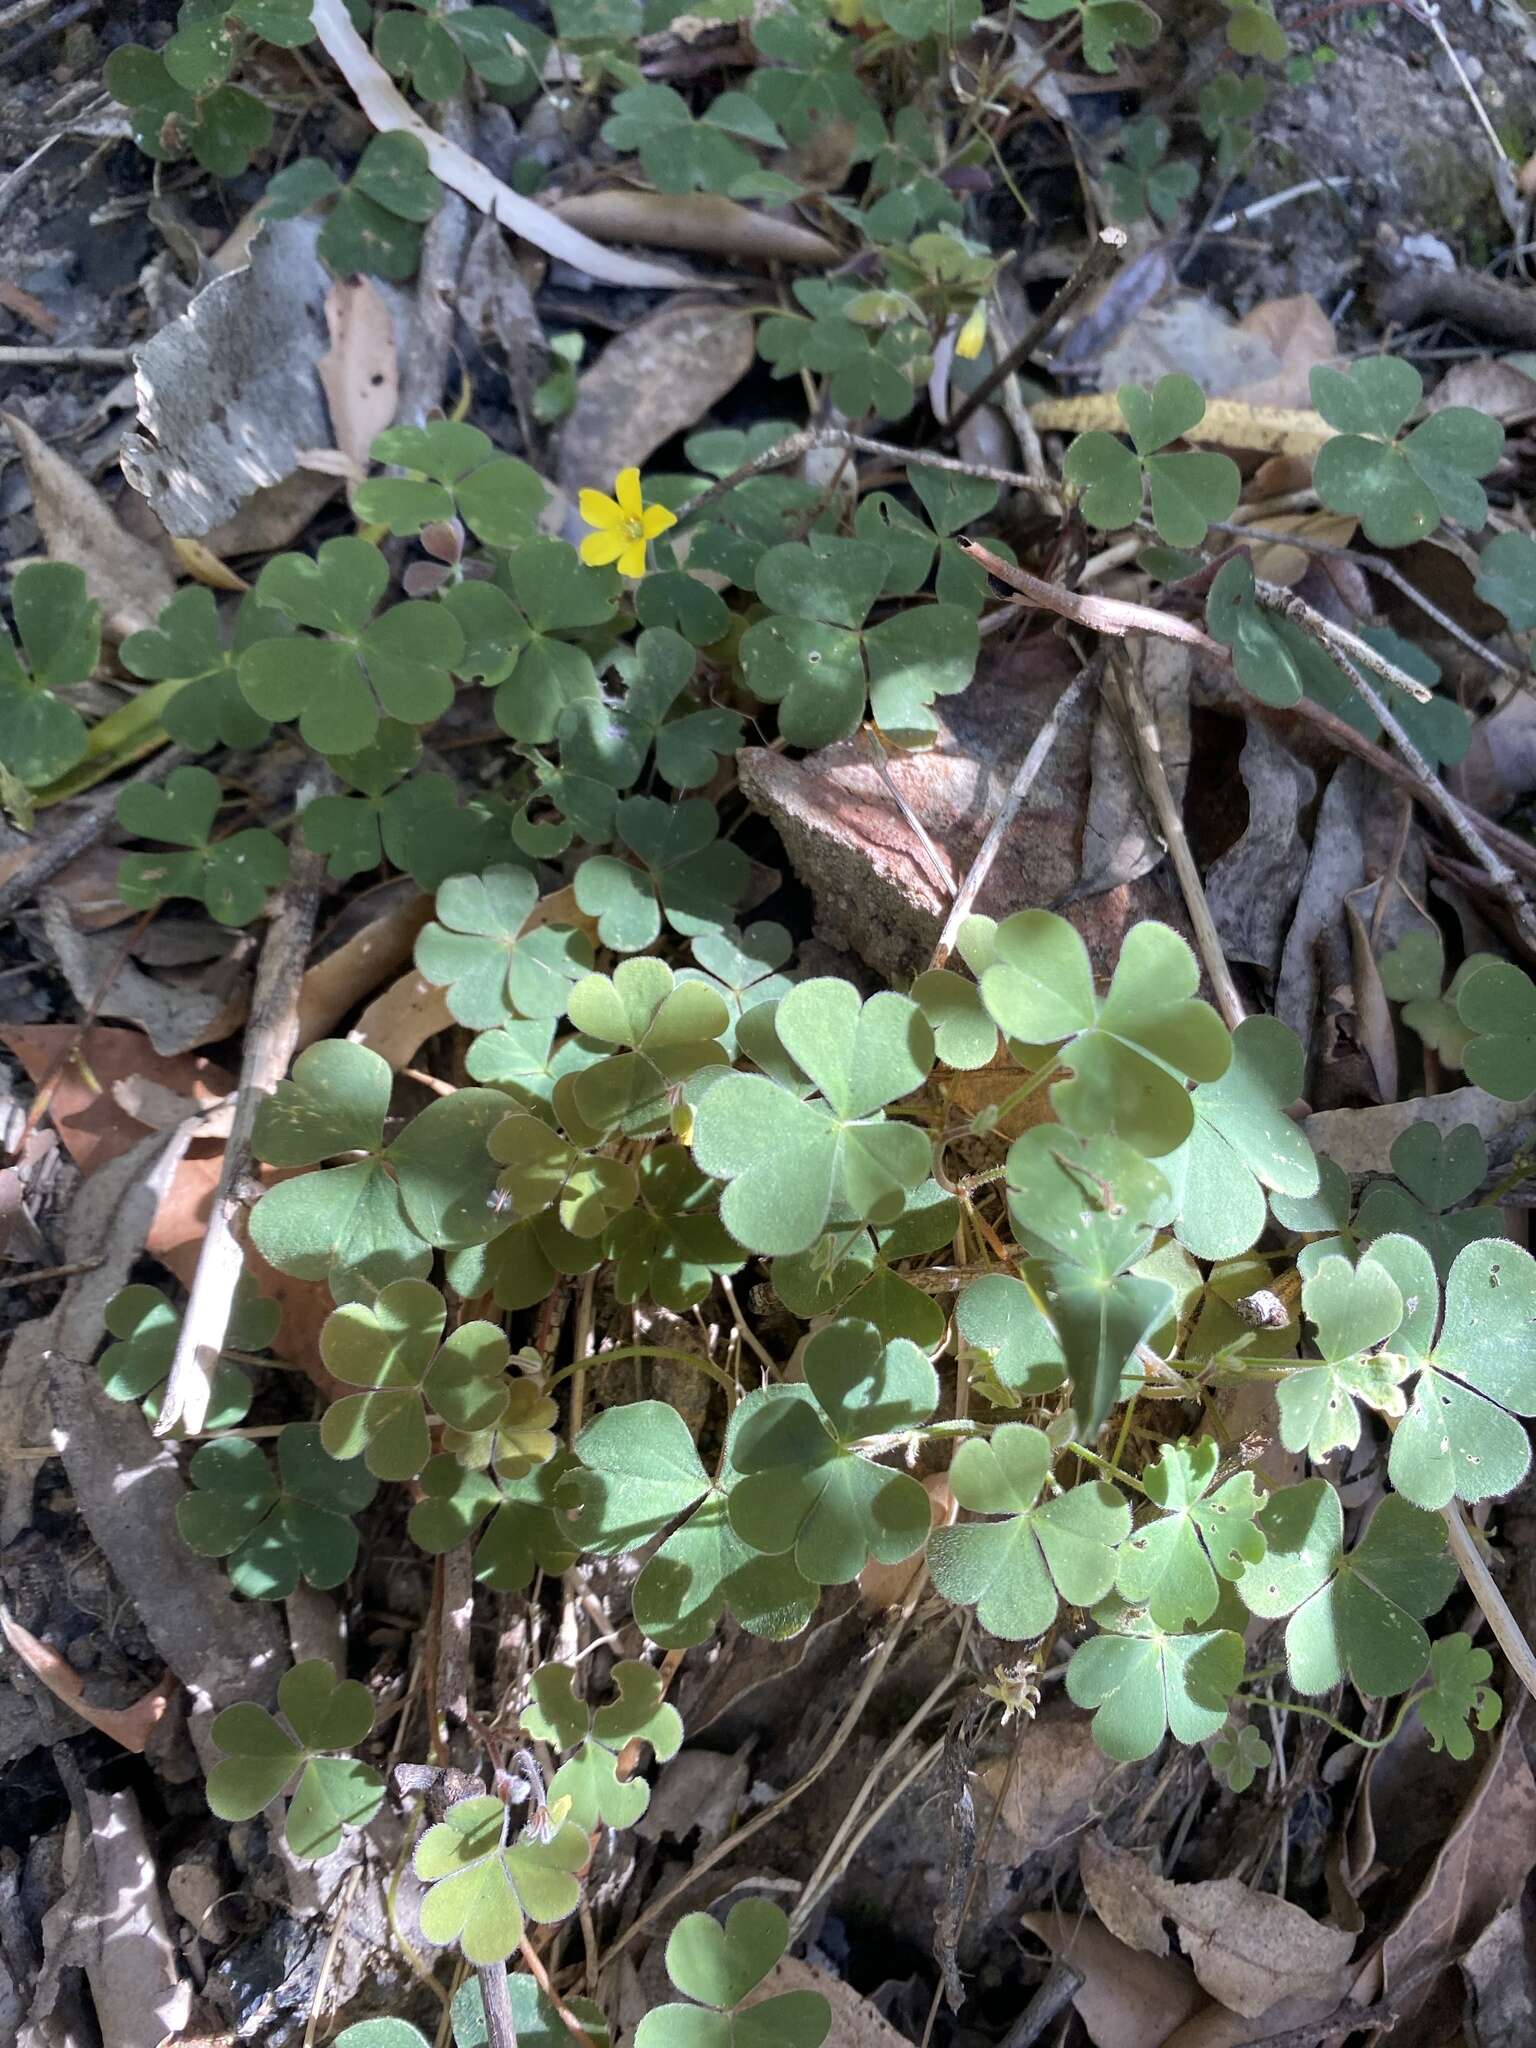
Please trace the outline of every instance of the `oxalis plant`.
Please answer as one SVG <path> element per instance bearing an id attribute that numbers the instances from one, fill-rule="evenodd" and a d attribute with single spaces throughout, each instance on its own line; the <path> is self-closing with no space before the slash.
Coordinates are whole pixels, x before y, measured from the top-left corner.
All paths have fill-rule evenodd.
<path id="1" fill-rule="evenodd" d="M 396 1512 L 427 1559 L 467 1549 L 477 1585 L 530 1598 L 585 1559 L 629 1558 L 638 1658 L 536 1663 L 479 1741 L 482 1775 L 438 1784 L 414 1840 L 421 1942 L 457 1950 L 475 1973 L 452 2002 L 457 2048 L 608 2039 L 601 2011 L 508 1964 L 541 1928 L 589 1908 L 592 1859 L 647 1811 L 647 1768 L 683 1741 L 671 1675 L 724 1625 L 787 1641 L 872 1565 L 923 1564 L 917 1585 L 958 1610 L 983 1693 L 1014 1714 L 1058 1677 L 1116 1761 L 1195 1744 L 1235 1793 L 1271 1762 L 1254 1709 L 1277 1700 L 1366 1748 L 1407 1723 L 1460 1758 L 1500 1714 L 1489 1652 L 1438 1623 L 1464 1567 L 1505 1651 L 1520 1650 L 1464 1513 L 1522 1482 L 1536 1402 L 1536 1261 L 1502 1235 L 1479 1132 L 1414 1125 L 1360 1191 L 1293 1122 L 1306 1054 L 1274 1017 L 1223 1022 L 1180 935 L 1152 921 L 1132 928 L 1106 978 L 1067 919 L 1036 907 L 961 922 L 944 964 L 874 995 L 799 966 L 789 931 L 759 919 L 728 768 L 751 723 L 797 749 L 877 733 L 881 747 L 922 748 L 977 666 L 980 616 L 1015 563 L 994 529 L 1000 478 L 878 442 L 886 487 L 847 499 L 786 472 L 805 423 L 787 416 L 689 437 L 680 469 L 590 480 L 573 545 L 537 469 L 461 419 L 384 432 L 344 533 L 268 560 L 235 605 L 187 589 L 118 658 L 190 764 L 120 795 L 123 900 L 143 912 L 185 898 L 232 927 L 263 917 L 300 863 L 334 881 L 403 873 L 434 899 L 414 961 L 461 1031 L 462 1067 L 423 1108 L 376 1051 L 341 1037 L 310 1045 L 255 1110 L 249 1241 L 275 1271 L 329 1291 L 318 1356 L 334 1398 L 280 1405 L 278 1430 L 245 1419 L 273 1390 L 274 1307 L 247 1281 L 186 1373 L 176 1304 L 136 1284 L 109 1307 L 101 1384 L 184 1443 L 180 1535 L 252 1601 L 342 1585 L 359 1559 L 358 1516 Z M 615 159 L 658 192 L 815 203 L 851 260 L 797 285 L 756 331 L 770 373 L 856 424 L 906 419 L 944 350 L 982 379 L 999 258 L 965 232 L 964 175 L 989 159 L 984 75 L 969 98 L 951 48 L 981 11 L 956 0 L 802 0 L 749 25 L 758 64 L 739 89 L 692 100 L 643 76 L 638 43 L 683 10 L 663 0 L 554 0 L 552 39 L 505 8 L 413 5 L 345 10 L 384 70 L 425 112 L 469 87 L 520 109 L 541 94 L 552 49 Z M 1230 533 L 1240 473 L 1200 440 L 1204 395 L 1179 374 L 1117 393 L 1115 422 L 1072 438 L 1047 485 L 1067 532 L 1130 538 L 1154 592 L 1264 706 L 1320 705 L 1433 772 L 1466 752 L 1470 724 L 1421 648 L 1369 622 L 1344 635 L 1263 583 Z M 1502 430 L 1469 407 L 1422 413 L 1418 373 L 1386 357 L 1313 373 L 1319 500 L 1388 551 L 1447 527 L 1479 544 Z M 386 1794 L 369 1687 L 314 1659 L 214 1720 L 209 1805 L 229 1821 L 277 1812 L 291 1853 L 318 1860 L 375 1819 Z M 234 177 L 271 143 L 262 64 L 316 39 L 309 0 L 189 1 L 164 49 L 115 51 L 106 76 L 148 154 Z M 79 570 L 50 562 L 18 571 L 0 665 L 5 801 L 18 816 L 76 786 L 112 738 L 76 708 L 100 658 L 100 619 Z M 754 1898 L 676 1922 L 665 1950 L 675 1997 L 640 2021 L 640 2048 L 820 2048 L 826 2001 L 765 1984 L 790 1937 L 780 1908 Z M 1507 1102 L 1536 1094 L 1536 990 L 1522 969 L 1418 933 L 1382 960 L 1382 986 L 1435 1059 Z M 267 190 L 268 216 L 315 213 L 323 262 L 406 278 L 442 193 L 418 138 L 380 134 L 345 176 L 319 158 L 288 163 Z M 1264 0 L 1232 0 L 1229 67 L 1199 90 L 1198 122 L 1226 172 L 1248 161 L 1270 67 L 1306 67 Z M 1157 118 L 1112 137 L 1100 171 L 1117 214 L 1173 219 L 1195 182 Z M 1161 31 L 1140 0 L 1024 0 L 1020 10 L 1108 75 Z M 284 819 L 208 765 L 287 729 L 327 781 Z M 1518 637 L 1536 626 L 1536 542 L 1505 531 L 1482 546 L 1477 591 Z M 500 733 L 495 783 L 470 794 L 426 758 L 436 725 L 464 698 Z M 1273 1486 L 1229 1423 L 1231 1396 L 1262 1388 L 1300 1479 Z M 1363 1522 L 1339 1495 L 1342 1453 L 1379 1441 L 1390 1489 Z M 847 140 L 847 192 L 806 184 L 806 148 L 829 119 Z M 388 2017 L 347 2029 L 345 2048 L 414 2048 L 416 2028 Z M 709 1351 L 653 1341 L 663 1313 L 727 1332 Z M 568 406 L 579 347 L 558 349 L 538 419 Z M 746 1325 L 744 1298 L 786 1332 L 771 1352 Z M 570 1356 L 553 1336 L 574 1293 L 583 1341 Z M 701 1380 L 686 1420 L 660 1369 Z"/>

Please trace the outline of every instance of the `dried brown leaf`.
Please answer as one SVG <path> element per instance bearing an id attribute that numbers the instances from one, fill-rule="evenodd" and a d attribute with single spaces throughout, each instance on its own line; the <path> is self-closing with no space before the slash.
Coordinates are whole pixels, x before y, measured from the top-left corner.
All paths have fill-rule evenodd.
<path id="1" fill-rule="evenodd" d="M 366 466 L 374 437 L 393 423 L 400 395 L 397 346 L 392 313 L 376 286 L 365 276 L 333 283 L 324 300 L 324 312 L 331 344 L 315 365 L 328 404 L 335 446 L 355 463 Z"/>
<path id="2" fill-rule="evenodd" d="M 1248 795 L 1248 823 L 1241 837 L 1209 867 L 1205 877 L 1206 896 L 1227 958 L 1250 962 L 1272 975 L 1279 963 L 1286 925 L 1306 871 L 1309 856 L 1300 836 L 1298 819 L 1315 792 L 1316 778 L 1260 720 L 1250 718 L 1238 767 Z"/>
<path id="3" fill-rule="evenodd" d="M 1022 1924 L 1080 1973 L 1084 1980 L 1072 2002 L 1095 2048 L 1162 2048 L 1176 2028 L 1208 2003 L 1187 1963 L 1168 1957 L 1155 1957 L 1123 1944 L 1089 1914 L 1078 1917 L 1034 1912 L 1021 1915 Z"/>
<path id="4" fill-rule="evenodd" d="M 819 268 L 836 261 L 839 252 L 829 239 L 802 225 L 757 213 L 723 196 L 707 194 L 665 194 L 624 190 L 585 193 L 559 202 L 552 210 L 560 218 L 600 241 L 633 241 L 648 245 L 695 251 L 745 261 L 777 261 Z"/>
<path id="5" fill-rule="evenodd" d="M 1346 1967 L 1356 1944 L 1355 1935 L 1319 1922 L 1299 1907 L 1275 1895 L 1257 1892 L 1233 1878 L 1181 1884 L 1155 1875 L 1139 1857 L 1117 1848 L 1099 1832 L 1083 1840 L 1080 1871 L 1089 1900 L 1107 1928 L 1130 1946 L 1157 1956 L 1170 1952 L 1166 1922 L 1171 1920 L 1196 1976 L 1208 1994 L 1244 2018 L 1258 2018 L 1284 1999 L 1303 1995 L 1337 2000 L 1349 1985 Z"/>
<path id="6" fill-rule="evenodd" d="M 704 299 L 678 298 L 610 341 L 595 365 L 579 379 L 576 403 L 561 436 L 558 480 L 572 497 L 583 487 L 610 489 L 615 475 L 627 466 L 642 466 L 657 447 L 694 424 L 748 372 L 754 358 L 754 323 L 749 313 Z"/>
<path id="7" fill-rule="evenodd" d="M 424 893 L 405 896 L 304 972 L 298 1003 L 299 1049 L 331 1034 L 346 1014 L 410 959 L 417 935 L 432 915 L 433 899 Z"/>
<path id="8" fill-rule="evenodd" d="M 126 1709 L 112 1709 L 95 1706 L 84 1698 L 84 1680 L 59 1652 L 27 1630 L 1 1605 L 0 1628 L 10 1648 L 50 1693 L 84 1721 L 104 1733 L 126 1750 L 142 1755 L 152 1730 L 167 1710 L 177 1685 L 168 1672 L 155 1688 Z"/>
<path id="9" fill-rule="evenodd" d="M 51 558 L 73 564 L 83 570 L 90 596 L 101 604 L 104 634 L 113 641 L 155 624 L 159 612 L 175 593 L 175 582 L 159 549 L 127 532 L 92 484 L 16 415 L 0 414 L 17 444 L 32 492 L 35 514 Z"/>

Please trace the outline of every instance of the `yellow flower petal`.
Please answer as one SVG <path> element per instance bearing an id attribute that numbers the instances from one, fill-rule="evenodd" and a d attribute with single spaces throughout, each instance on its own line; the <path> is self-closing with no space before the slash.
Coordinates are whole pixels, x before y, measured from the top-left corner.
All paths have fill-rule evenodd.
<path id="1" fill-rule="evenodd" d="M 654 539 L 677 523 L 676 515 L 665 507 L 658 505 L 653 505 L 645 508 L 641 516 L 641 531 L 646 540 Z"/>
<path id="2" fill-rule="evenodd" d="M 637 579 L 643 577 L 646 571 L 646 543 L 642 540 L 636 540 L 626 544 L 618 557 L 618 567 L 622 576 Z"/>
<path id="3" fill-rule="evenodd" d="M 600 528 L 619 527 L 624 523 L 625 515 L 619 505 L 606 494 L 592 489 L 582 489 L 579 494 L 579 509 L 582 520 L 589 525 Z"/>
<path id="4" fill-rule="evenodd" d="M 598 567 L 607 565 L 618 559 L 633 544 L 627 543 L 622 533 L 614 531 L 601 531 L 589 535 L 582 540 L 579 551 L 581 561 L 588 566 Z"/>
<path id="5" fill-rule="evenodd" d="M 976 304 L 959 331 L 955 345 L 955 353 L 963 359 L 972 360 L 978 358 L 985 344 L 987 329 L 987 306 L 983 301 Z"/>
<path id="6" fill-rule="evenodd" d="M 638 519 L 644 510 L 639 469 L 632 467 L 621 471 L 616 478 L 615 494 L 625 516 Z"/>

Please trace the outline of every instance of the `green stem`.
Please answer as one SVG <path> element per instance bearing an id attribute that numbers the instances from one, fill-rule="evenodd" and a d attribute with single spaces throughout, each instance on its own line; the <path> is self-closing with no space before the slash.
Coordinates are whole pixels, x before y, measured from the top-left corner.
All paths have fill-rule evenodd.
<path id="1" fill-rule="evenodd" d="M 734 1406 L 739 1390 L 729 1376 L 709 1360 L 674 1348 L 633 1345 L 608 1350 L 574 1362 L 556 1372 L 544 1383 L 549 1393 L 580 1370 L 593 1370 L 631 1358 L 648 1358 L 663 1359 L 688 1366 L 703 1373 L 723 1388 Z"/>
<path id="2" fill-rule="evenodd" d="M 1280 1699 L 1272 1696 L 1240 1693 L 1234 1697 L 1251 1706 L 1263 1705 L 1285 1712 L 1302 1714 L 1321 1720 L 1336 1732 L 1357 1746 L 1370 1751 L 1384 1749 L 1395 1739 L 1412 1708 L 1428 1695 L 1434 1688 L 1424 1688 L 1404 1698 L 1391 1725 L 1381 1737 L 1375 1739 L 1365 1738 L 1324 1710 L 1306 1705 L 1292 1699 Z"/>
<path id="3" fill-rule="evenodd" d="M 1109 1461 L 1077 1442 L 1069 1442 L 1065 1448 L 1103 1472 L 1118 1484 L 1131 1488 L 1145 1497 L 1149 1497 L 1144 1485 Z"/>

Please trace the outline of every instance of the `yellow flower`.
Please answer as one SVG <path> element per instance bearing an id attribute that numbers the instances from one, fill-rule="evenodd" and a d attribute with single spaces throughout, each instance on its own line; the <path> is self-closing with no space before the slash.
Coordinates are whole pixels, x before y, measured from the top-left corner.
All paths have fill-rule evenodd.
<path id="1" fill-rule="evenodd" d="M 645 505 L 642 495 L 639 469 L 631 467 L 620 472 L 616 478 L 614 499 L 597 490 L 583 489 L 579 501 L 581 519 L 596 530 L 581 541 L 580 559 L 590 567 L 616 563 L 621 574 L 636 579 L 645 575 L 647 544 L 677 523 L 675 514 L 660 505 Z"/>
<path id="2" fill-rule="evenodd" d="M 987 310 L 985 301 L 978 301 L 960 329 L 955 342 L 955 354 L 963 359 L 974 360 L 979 356 L 985 343 L 987 331 Z"/>

